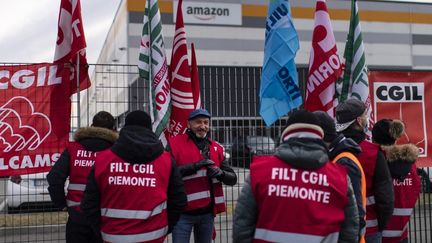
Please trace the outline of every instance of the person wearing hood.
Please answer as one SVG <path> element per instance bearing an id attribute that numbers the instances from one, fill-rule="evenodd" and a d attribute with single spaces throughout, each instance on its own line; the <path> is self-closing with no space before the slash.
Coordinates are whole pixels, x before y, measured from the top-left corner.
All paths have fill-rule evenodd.
<path id="1" fill-rule="evenodd" d="M 233 225 L 233 242 L 251 242 L 255 241 L 272 242 L 351 242 L 358 242 L 359 223 L 357 206 L 350 180 L 345 169 L 329 160 L 327 147 L 323 141 L 324 132 L 320 126 L 320 122 L 313 113 L 303 110 L 299 110 L 291 113 L 287 121 L 287 126 L 281 134 L 281 144 L 277 148 L 274 155 L 262 156 L 255 156 L 251 165 L 250 174 L 247 178 L 241 192 L 234 212 Z"/>
<path id="2" fill-rule="evenodd" d="M 324 111 L 315 111 L 314 113 L 320 122 L 320 125 L 324 132 L 324 141 L 327 145 L 329 150 L 328 153 L 330 160 L 346 168 L 352 184 L 357 204 L 359 215 L 359 243 L 365 243 L 366 217 L 366 179 L 361 165 L 357 157 L 361 152 L 359 145 L 350 138 L 346 138 L 343 134 L 338 135 L 336 132 L 335 122 L 333 118 Z"/>
<path id="3" fill-rule="evenodd" d="M 366 212 L 366 233 L 365 238 L 367 243 L 376 243 L 381 242 L 382 233 L 393 212 L 394 202 L 394 196 L 392 180 L 386 160 L 379 146 L 371 142 L 366 140 L 366 133 L 368 130 L 368 121 L 366 105 L 361 101 L 355 98 L 351 98 L 340 103 L 336 108 L 336 131 L 343 134 L 345 137 L 353 139 L 360 146 L 362 151 L 358 157 L 366 177 L 366 197 L 367 201 Z"/>
<path id="4" fill-rule="evenodd" d="M 102 239 L 107 242 L 142 242 L 146 241 L 163 242 L 165 238 L 177 221 L 180 214 L 187 202 L 183 184 L 177 167 L 170 157 L 169 153 L 165 152 L 162 144 L 156 135 L 151 129 L 151 118 L 146 112 L 137 110 L 128 114 L 125 119 L 125 126 L 121 129 L 119 138 L 110 149 L 97 153 L 94 166 L 91 170 L 81 204 L 81 208 L 94 230 L 100 230 Z"/>
<path id="5" fill-rule="evenodd" d="M 237 177 L 233 169 L 229 167 L 223 153 L 224 149 L 220 144 L 208 137 L 211 115 L 206 109 L 196 109 L 189 114 L 186 133 L 178 135 L 169 139 L 169 145 L 168 149 L 179 167 L 180 172 L 184 182 L 188 201 L 188 205 L 173 230 L 172 238 L 174 243 L 179 243 L 190 242 L 190 237 L 193 229 L 195 242 L 204 243 L 211 243 L 214 236 L 214 217 L 218 214 L 226 211 L 222 184 L 233 186 L 237 181 Z"/>
<path id="6" fill-rule="evenodd" d="M 417 175 L 415 162 L 418 156 L 419 152 L 418 148 L 413 144 L 395 144 L 396 140 L 404 134 L 404 125 L 400 120 L 383 119 L 375 123 L 372 132 L 372 138 L 373 142 L 379 144 L 384 152 L 390 171 L 393 181 L 395 204 L 394 210 L 389 222 L 382 233 L 383 237 L 381 242 L 386 243 L 393 243 L 408 242 L 408 226 L 413 209 L 415 206 L 420 193 L 421 184 L 419 176 Z"/>
<path id="7" fill-rule="evenodd" d="M 87 180 L 88 175 L 94 162 L 96 153 L 111 147 L 118 137 L 118 135 L 114 128 L 115 123 L 114 118 L 111 114 L 105 111 L 100 111 L 94 116 L 90 127 L 81 128 L 76 131 L 74 135 L 74 142 L 69 143 L 68 145 L 47 175 L 47 180 L 49 184 L 48 189 L 51 198 L 54 204 L 58 207 L 68 211 L 69 216 L 66 226 L 66 241 L 83 243 L 88 242 L 102 242 L 99 232 L 94 232 L 89 226 L 85 217 L 79 207 Z M 64 190 L 66 181 L 69 176 L 68 192 L 66 196 Z"/>

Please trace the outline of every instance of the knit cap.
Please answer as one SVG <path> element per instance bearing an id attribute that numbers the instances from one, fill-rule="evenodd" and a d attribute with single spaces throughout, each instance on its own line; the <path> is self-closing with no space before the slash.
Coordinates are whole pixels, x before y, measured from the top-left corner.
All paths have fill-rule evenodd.
<path id="1" fill-rule="evenodd" d="M 139 110 L 135 110 L 137 111 L 133 111 L 128 114 L 125 119 L 125 126 L 130 126 L 132 125 L 144 127 L 150 129 L 152 129 L 152 125 L 151 118 L 146 112 Z"/>
<path id="2" fill-rule="evenodd" d="M 283 131 L 281 135 L 281 141 L 285 141 L 292 137 L 305 137 L 316 138 L 323 139 L 324 133 L 320 126 L 320 122 L 316 116 L 311 112 L 304 110 L 296 110 L 290 114 L 288 119 L 286 128 Z"/>

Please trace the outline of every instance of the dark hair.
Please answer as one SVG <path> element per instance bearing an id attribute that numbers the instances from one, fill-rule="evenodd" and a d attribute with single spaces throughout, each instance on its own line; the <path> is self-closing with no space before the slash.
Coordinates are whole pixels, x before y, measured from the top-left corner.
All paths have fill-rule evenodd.
<path id="1" fill-rule="evenodd" d="M 391 145 L 395 144 L 396 140 L 404 134 L 405 128 L 403 122 L 399 120 L 386 119 L 382 119 L 380 120 L 374 124 L 372 131 L 372 141 L 375 143 L 382 145 Z"/>
<path id="2" fill-rule="evenodd" d="M 93 127 L 100 127 L 108 129 L 114 130 L 115 126 L 115 120 L 113 116 L 108 112 L 104 111 L 100 111 L 93 117 L 92 124 Z"/>

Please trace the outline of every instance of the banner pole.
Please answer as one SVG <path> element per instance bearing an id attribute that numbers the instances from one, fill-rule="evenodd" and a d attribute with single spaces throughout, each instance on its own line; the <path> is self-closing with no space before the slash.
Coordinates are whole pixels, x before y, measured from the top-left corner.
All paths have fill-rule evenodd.
<path id="1" fill-rule="evenodd" d="M 79 79 L 80 65 L 79 52 L 78 52 L 76 57 L 77 59 L 76 64 L 77 62 L 76 75 L 77 93 L 77 127 L 79 130 L 80 126 L 80 77 Z"/>
<path id="2" fill-rule="evenodd" d="M 152 123 L 156 120 L 153 107 L 154 105 L 153 95 L 153 91 L 152 66 L 152 49 L 151 24 L 150 14 L 151 4 L 151 0 L 147 0 L 148 10 L 148 23 L 149 43 L 149 93 L 150 93 L 149 97 L 150 102 L 149 109 L 151 116 L 153 119 Z"/>

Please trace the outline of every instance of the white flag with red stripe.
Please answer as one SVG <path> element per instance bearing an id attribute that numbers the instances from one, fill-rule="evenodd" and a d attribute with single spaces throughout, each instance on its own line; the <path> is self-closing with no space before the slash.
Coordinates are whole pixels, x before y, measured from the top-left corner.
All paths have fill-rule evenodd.
<path id="1" fill-rule="evenodd" d="M 200 92 L 200 82 L 198 72 L 197 62 L 196 57 L 194 44 L 192 42 L 191 47 L 191 76 L 192 88 L 194 104 L 195 109 L 203 108 L 202 107 L 202 102 Z"/>
<path id="2" fill-rule="evenodd" d="M 158 2 L 157 0 L 147 0 L 144 12 L 143 25 L 138 62 L 139 76 L 148 84 L 149 88 L 150 113 L 152 120 L 152 129 L 165 146 L 167 144 L 166 133 L 166 128 L 169 121 L 171 109 L 170 78 L 166 57 L 160 12 Z"/>
<path id="3" fill-rule="evenodd" d="M 191 78 L 188 59 L 187 48 L 186 35 L 184 27 L 182 11 L 182 0 L 178 2 L 176 21 L 176 28 L 172 48 L 172 52 L 170 68 L 171 72 L 171 115 L 168 130 L 169 136 L 175 136 L 184 133 L 187 127 L 187 119 L 190 112 L 194 110 L 194 103 L 192 91 Z"/>
<path id="4" fill-rule="evenodd" d="M 312 47 L 309 64 L 309 70 L 306 89 L 305 109 L 312 111 L 320 110 L 325 111 L 331 116 L 334 117 L 334 110 L 337 104 L 335 93 L 336 82 L 342 72 L 342 66 L 337 51 L 336 43 L 332 27 L 325 0 L 317 0 L 316 4 L 315 21 L 315 26 L 312 39 Z"/>
<path id="5" fill-rule="evenodd" d="M 79 57 L 79 82 L 80 90 L 87 89 L 90 85 L 90 80 L 88 74 L 88 67 L 85 50 L 86 46 L 83 24 L 81 13 L 80 0 L 61 0 L 58 22 L 58 31 L 54 59 L 54 63 L 58 64 L 61 63 L 71 63 L 73 68 L 76 68 L 78 64 L 77 60 Z M 73 89 L 76 88 L 77 80 L 75 76 L 77 71 L 72 72 L 73 77 L 71 80 Z"/>

